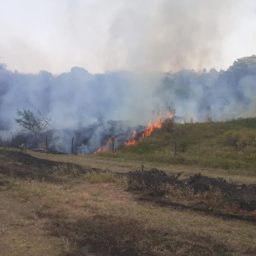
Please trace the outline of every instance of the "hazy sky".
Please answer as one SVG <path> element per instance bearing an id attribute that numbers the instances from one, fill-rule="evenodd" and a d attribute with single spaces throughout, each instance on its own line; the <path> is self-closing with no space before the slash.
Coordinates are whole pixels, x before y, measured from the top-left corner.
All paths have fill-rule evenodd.
<path id="1" fill-rule="evenodd" d="M 7 0 L 0 0 L 0 62 L 8 65 L 9 69 L 24 72 L 37 72 L 41 70 L 47 70 L 54 73 L 58 73 L 69 70 L 73 66 L 80 66 L 94 73 L 120 69 L 136 71 L 163 71 L 176 70 L 180 68 L 193 68 L 197 70 L 207 67 L 225 68 L 239 57 L 256 54 L 256 0 L 250 0 L 150 0 Z"/>

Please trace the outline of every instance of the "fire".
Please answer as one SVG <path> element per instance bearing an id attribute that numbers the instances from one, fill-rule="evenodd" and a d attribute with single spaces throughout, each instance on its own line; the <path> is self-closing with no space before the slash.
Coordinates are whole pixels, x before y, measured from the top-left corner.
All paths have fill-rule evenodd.
<path id="1" fill-rule="evenodd" d="M 109 151 L 111 147 L 113 150 L 114 146 L 114 139 L 116 138 L 112 137 L 108 139 L 106 143 L 95 151 L 95 153 L 105 153 Z"/>
<path id="2" fill-rule="evenodd" d="M 143 138 L 148 137 L 152 135 L 156 129 L 161 129 L 163 127 L 164 119 L 161 118 L 159 119 L 155 122 L 149 122 L 146 129 L 143 133 L 142 136 Z"/>
<path id="3" fill-rule="evenodd" d="M 129 140 L 127 142 L 126 141 L 124 145 L 126 146 L 130 146 L 138 144 L 137 143 L 137 139 L 136 141 L 137 133 L 135 129 L 134 131 L 133 129 L 132 134 Z"/>
<path id="4" fill-rule="evenodd" d="M 150 137 L 155 131 L 160 129 L 163 128 L 163 127 L 167 120 L 171 120 L 174 118 L 175 112 L 171 111 L 169 111 L 166 115 L 162 116 L 161 117 L 159 113 L 157 113 L 157 117 L 158 116 L 156 121 L 150 121 L 147 126 L 145 130 L 141 132 L 137 132 L 136 130 L 133 130 L 131 135 L 129 139 L 122 145 L 127 146 L 132 146 L 137 144 L 139 140 L 143 138 Z M 113 154 L 115 151 L 115 140 L 116 138 L 117 137 L 113 136 L 108 139 L 106 143 L 95 151 L 95 153 L 103 153 L 108 152 L 112 150 Z"/>
<path id="5" fill-rule="evenodd" d="M 173 119 L 174 115 L 174 112 L 169 111 L 166 115 L 166 117 L 160 117 L 154 122 L 149 122 L 146 129 L 139 135 L 134 129 L 132 133 L 132 134 L 128 141 L 123 145 L 128 146 L 136 145 L 137 144 L 139 139 L 142 138 L 150 137 L 155 131 L 160 129 L 163 128 L 165 121 L 169 119 L 169 120 Z"/>

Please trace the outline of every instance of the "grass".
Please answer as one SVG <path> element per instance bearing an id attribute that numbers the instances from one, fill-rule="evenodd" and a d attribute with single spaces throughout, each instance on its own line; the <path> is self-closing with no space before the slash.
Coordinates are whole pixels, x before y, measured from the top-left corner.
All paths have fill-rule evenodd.
<path id="1" fill-rule="evenodd" d="M 157 168 L 161 169 L 170 174 L 174 174 L 178 172 L 182 172 L 184 177 L 200 172 L 205 175 L 213 177 L 222 177 L 227 180 L 240 182 L 245 183 L 256 183 L 256 176 L 251 171 L 247 172 L 246 170 L 232 170 L 217 168 L 197 166 L 198 165 L 192 165 L 176 163 L 177 164 L 170 163 L 149 158 L 143 159 L 142 157 L 138 157 L 134 154 L 127 155 L 122 153 L 118 153 L 113 156 L 110 154 L 94 155 L 96 154 L 88 155 L 69 155 L 47 154 L 38 152 L 28 151 L 28 154 L 38 159 L 43 159 L 53 161 L 59 163 L 69 163 L 81 166 L 87 169 L 92 170 L 97 170 L 99 169 L 108 171 L 110 170 L 114 172 L 128 172 L 128 171 L 141 169 L 141 165 L 148 169 L 153 168 Z"/>
<path id="2" fill-rule="evenodd" d="M 114 173 L 106 172 L 91 172 L 86 175 L 86 180 L 91 183 L 108 183 L 115 182 L 115 178 L 113 174 Z"/>
<path id="3" fill-rule="evenodd" d="M 225 122 L 215 122 L 188 124 L 176 124 L 171 131 L 164 129 L 160 131 L 156 131 L 153 136 L 142 140 L 136 146 L 126 147 L 119 153 L 123 158 L 130 159 L 134 159 L 148 161 L 163 162 L 173 164 L 193 165 L 194 166 L 224 169 L 234 173 L 238 171 L 250 175 L 256 175 L 256 119 L 242 119 Z"/>
<path id="4" fill-rule="evenodd" d="M 1 151 L 1 165 L 13 169 L 12 176 L 1 168 L 0 185 L 4 189 L 9 180 L 13 185 L 7 189 L 0 190 L 0 228 L 1 236 L 0 247 L 1 255 L 7 256 L 12 255 L 57 255 L 69 256 L 86 255 L 152 255 L 156 256 L 177 255 L 254 255 L 256 249 L 254 241 L 256 233 L 255 223 L 238 220 L 225 219 L 204 213 L 176 207 L 159 205 L 149 201 L 141 201 L 137 196 L 129 192 L 120 183 L 116 184 L 111 173 L 105 172 L 101 174 L 96 171 L 83 172 L 82 169 L 88 170 L 84 161 L 78 175 L 68 175 L 68 171 L 73 172 L 73 165 L 67 165 L 63 162 L 57 162 L 55 156 L 45 154 L 48 158 L 55 157 L 55 161 L 51 162 L 33 157 L 26 158 L 26 164 L 19 164 L 19 173 L 16 169 L 17 154 Z M 58 179 L 54 181 L 50 178 L 54 173 L 48 171 L 58 166 Z M 26 170 L 35 178 L 32 180 L 19 174 Z M 40 170 L 48 175 L 44 181 L 37 175 Z M 97 158 L 91 158 L 89 165 L 93 164 L 93 159 L 98 167 L 102 162 Z M 106 159 L 106 162 L 114 163 Z M 62 165 L 64 170 L 60 171 Z M 120 163 L 116 159 L 116 164 Z"/>
<path id="5" fill-rule="evenodd" d="M 198 172 L 211 177 L 222 177 L 228 180 L 244 183 L 256 183 L 256 158 L 256 119 L 246 119 L 228 122 L 176 125 L 173 131 L 164 130 L 158 131 L 151 137 L 140 141 L 137 146 L 125 148 L 115 154 L 89 155 L 61 155 L 28 151 L 26 155 L 14 149 L 0 149 L 0 252 L 4 256 L 26 255 L 30 256 L 51 255 L 75 256 L 80 255 L 151 255 L 155 256 L 178 255 L 255 255 L 256 248 L 255 243 L 256 229 L 255 222 L 235 219 L 212 214 L 208 211 L 195 211 L 194 204 L 217 208 L 225 206 L 218 194 L 214 195 L 207 193 L 198 196 L 180 193 L 174 188 L 167 194 L 154 200 L 144 197 L 138 192 L 134 193 L 127 190 L 127 186 L 123 180 L 119 181 L 113 173 L 140 169 L 160 168 L 171 174 L 182 172 L 182 178 Z M 176 156 L 174 152 L 174 142 L 176 142 Z M 250 216 L 255 216 L 256 212 L 249 212 Z"/>

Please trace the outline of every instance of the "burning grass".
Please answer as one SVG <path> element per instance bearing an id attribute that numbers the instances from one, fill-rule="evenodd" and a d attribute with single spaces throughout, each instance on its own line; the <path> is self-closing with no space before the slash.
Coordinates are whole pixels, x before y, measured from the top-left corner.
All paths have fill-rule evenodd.
<path id="1" fill-rule="evenodd" d="M 169 130 L 172 127 L 174 122 L 173 117 L 174 119 L 175 112 L 169 111 L 168 111 L 166 115 L 161 116 L 158 112 L 157 117 L 155 121 L 150 121 L 144 130 L 140 131 L 135 130 L 137 129 L 132 130 L 132 132 L 130 136 L 127 141 L 121 141 L 121 146 L 119 145 L 116 149 L 115 146 L 115 141 L 120 139 L 117 136 L 113 134 L 105 143 L 105 144 L 98 148 L 95 152 L 96 154 L 99 153 L 105 153 L 110 152 L 115 153 L 116 150 L 118 150 L 123 147 L 127 147 L 137 145 L 139 141 L 143 140 L 143 139 L 151 136 L 156 132 L 154 131 L 160 130 L 164 127 L 168 127 Z"/>

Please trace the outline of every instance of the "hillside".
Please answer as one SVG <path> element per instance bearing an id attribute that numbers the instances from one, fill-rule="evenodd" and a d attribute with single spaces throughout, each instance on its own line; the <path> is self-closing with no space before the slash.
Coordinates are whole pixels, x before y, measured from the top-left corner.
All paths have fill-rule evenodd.
<path id="1" fill-rule="evenodd" d="M 137 159 L 158 162 L 164 162 L 174 164 L 181 164 L 224 169 L 234 172 L 241 169 L 245 173 L 256 175 L 256 118 L 249 118 L 223 122 L 216 122 L 181 124 L 176 124 L 170 129 L 164 129 L 158 130 L 150 137 L 140 140 L 137 145 L 123 148 L 117 155 L 130 159 Z"/>

